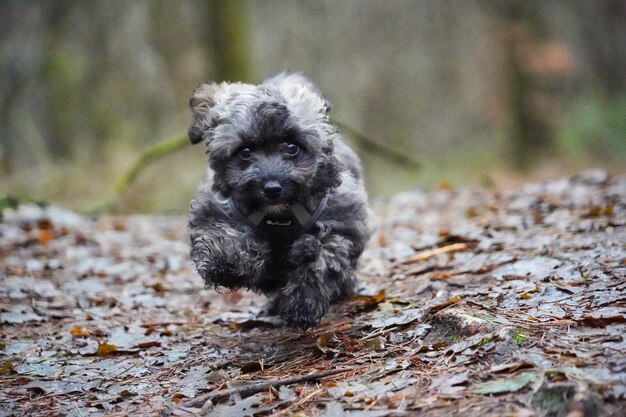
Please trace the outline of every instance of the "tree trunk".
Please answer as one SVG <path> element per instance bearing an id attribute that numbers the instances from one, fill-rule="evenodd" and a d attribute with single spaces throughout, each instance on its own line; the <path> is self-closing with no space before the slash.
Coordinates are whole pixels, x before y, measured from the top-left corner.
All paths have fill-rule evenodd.
<path id="1" fill-rule="evenodd" d="M 249 13 L 249 6 L 245 0 L 209 0 L 207 17 L 208 29 L 208 44 L 214 56 L 214 81 L 232 81 L 253 82 L 252 77 L 249 41 L 249 28 L 250 24 Z"/>

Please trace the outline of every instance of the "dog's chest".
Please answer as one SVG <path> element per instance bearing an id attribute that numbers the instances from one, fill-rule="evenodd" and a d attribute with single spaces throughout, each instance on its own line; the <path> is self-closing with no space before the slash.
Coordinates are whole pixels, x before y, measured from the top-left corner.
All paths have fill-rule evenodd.
<path id="1" fill-rule="evenodd" d="M 289 246 L 301 233 L 302 229 L 302 225 L 291 211 L 289 212 L 278 215 L 266 215 L 257 227 L 258 231 L 269 241 L 272 246 L 276 246 L 277 250 L 285 246 Z"/>

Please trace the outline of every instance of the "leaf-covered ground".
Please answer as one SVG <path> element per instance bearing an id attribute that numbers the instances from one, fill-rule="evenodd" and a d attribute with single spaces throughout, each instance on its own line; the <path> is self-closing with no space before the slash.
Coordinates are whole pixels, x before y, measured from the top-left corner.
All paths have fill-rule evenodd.
<path id="1" fill-rule="evenodd" d="M 595 171 L 575 177 L 498 192 L 442 189 L 429 193 L 411 192 L 373 206 L 379 227 L 362 259 L 362 296 L 335 305 L 317 329 L 303 333 L 282 326 L 279 318 L 259 316 L 264 297 L 245 292 L 220 294 L 204 289 L 188 260 L 184 217 L 133 216 L 90 219 L 57 207 L 20 206 L 17 210 L 5 210 L 0 230 L 0 415 L 65 416 L 107 415 L 312 416 L 553 416 L 623 415 L 626 400 L 626 180 Z"/>

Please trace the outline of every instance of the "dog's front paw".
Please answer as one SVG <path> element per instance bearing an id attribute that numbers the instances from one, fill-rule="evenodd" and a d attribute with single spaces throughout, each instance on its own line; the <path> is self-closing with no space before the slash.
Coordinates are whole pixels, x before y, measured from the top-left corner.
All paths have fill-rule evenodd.
<path id="1" fill-rule="evenodd" d="M 284 296 L 279 301 L 279 311 L 281 316 L 290 326 L 299 328 L 303 330 L 315 327 L 319 324 L 321 319 L 328 309 L 329 303 L 323 300 L 318 299 L 304 291 L 298 291 Z"/>
<path id="2" fill-rule="evenodd" d="M 322 245 L 320 241 L 314 236 L 309 234 L 305 234 L 294 242 L 291 247 L 288 254 L 288 259 L 292 264 L 297 265 L 313 261 L 319 256 Z"/>
<path id="3" fill-rule="evenodd" d="M 262 270 L 263 261 L 240 249 L 241 248 L 226 248 L 223 240 L 219 246 L 210 242 L 201 241 L 193 245 L 191 253 L 191 258 L 195 265 L 196 269 L 207 285 L 212 285 L 216 287 L 224 287 L 232 289 L 237 289 L 243 287 L 250 287 Z"/>
<path id="4" fill-rule="evenodd" d="M 198 273 L 203 279 L 207 286 L 224 287 L 232 289 L 236 289 L 245 286 L 245 279 L 242 277 L 238 277 L 232 274 L 232 268 L 216 259 L 206 258 L 193 259 Z"/>

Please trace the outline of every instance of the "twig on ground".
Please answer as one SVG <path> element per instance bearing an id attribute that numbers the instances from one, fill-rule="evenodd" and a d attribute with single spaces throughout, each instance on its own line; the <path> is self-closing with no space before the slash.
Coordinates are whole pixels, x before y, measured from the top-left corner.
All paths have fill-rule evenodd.
<path id="1" fill-rule="evenodd" d="M 413 263 L 419 261 L 423 261 L 441 254 L 451 253 L 468 250 L 468 245 L 465 243 L 456 243 L 449 245 L 445 246 L 431 250 L 424 251 L 411 256 L 403 260 L 399 261 L 399 263 L 404 265 Z"/>
<path id="2" fill-rule="evenodd" d="M 201 407 L 209 401 L 215 404 L 221 400 L 235 394 L 243 396 L 249 396 L 265 390 L 271 387 L 276 388 L 294 384 L 319 380 L 329 376 L 335 375 L 349 371 L 351 369 L 336 369 L 323 372 L 301 376 L 271 381 L 266 381 L 250 385 L 228 389 L 220 390 L 216 392 L 212 392 L 198 397 L 184 404 L 187 407 Z"/>
<path id="3" fill-rule="evenodd" d="M 286 408 L 275 413 L 270 415 L 269 417 L 277 417 L 288 413 L 297 407 L 298 407 L 304 404 L 314 396 L 318 394 L 324 390 L 322 389 L 318 389 L 310 393 L 296 403 Z"/>

